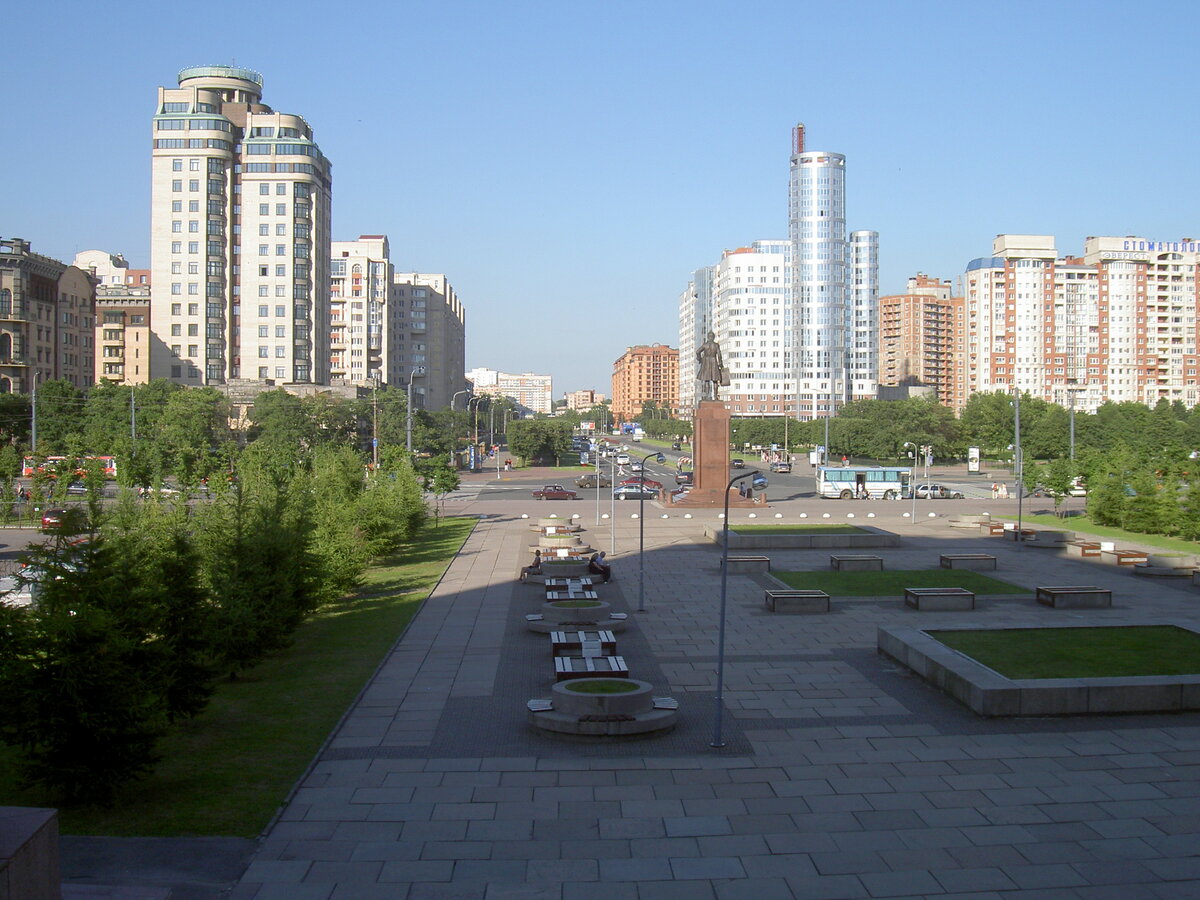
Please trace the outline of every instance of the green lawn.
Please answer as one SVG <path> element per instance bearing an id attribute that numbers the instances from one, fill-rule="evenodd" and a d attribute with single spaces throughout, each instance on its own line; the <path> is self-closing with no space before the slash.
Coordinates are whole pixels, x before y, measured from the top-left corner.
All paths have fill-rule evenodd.
<path id="1" fill-rule="evenodd" d="M 1102 538 L 1141 544 L 1162 549 L 1193 553 L 1200 553 L 1200 543 L 1158 535 L 1130 532 L 1117 528 L 1095 524 L 1085 515 L 1062 518 L 1049 514 L 1043 515 L 1026 515 L 1022 517 L 1022 525 L 1035 524 L 1048 526 L 1090 535 Z"/>
<path id="2" fill-rule="evenodd" d="M 776 524 L 744 525 L 740 524 L 729 528 L 731 532 L 737 534 L 794 534 L 799 535 L 822 534 L 851 534 L 868 533 L 863 529 L 854 525 L 836 524 Z"/>
<path id="3" fill-rule="evenodd" d="M 932 637 L 1012 679 L 1177 675 L 1200 673 L 1200 635 L 1186 629 L 1170 626 L 1135 626 L 1131 627 L 1044 628 L 965 631 L 929 631 Z"/>
<path id="4" fill-rule="evenodd" d="M 219 835 L 253 837 L 262 831 L 321 745 L 438 581 L 474 527 L 476 519 L 446 517 L 392 557 L 380 561 L 369 570 L 357 593 L 320 610 L 296 632 L 294 645 L 254 668 L 237 682 L 223 683 L 202 715 L 171 732 L 160 745 L 163 759 L 151 777 L 131 785 L 113 808 L 60 809 L 60 830 L 70 834 L 161 836 Z M 53 798 L 16 788 L 12 751 L 0 746 L 0 805 L 55 805 Z"/>
<path id="5" fill-rule="evenodd" d="M 961 587 L 979 594 L 1032 594 L 1032 589 L 1011 584 L 970 570 L 952 570 L 939 568 L 930 570 L 842 572 L 830 571 L 800 572 L 772 571 L 773 575 L 794 589 L 821 590 L 832 596 L 872 597 L 876 596 L 902 598 L 907 587 Z"/>

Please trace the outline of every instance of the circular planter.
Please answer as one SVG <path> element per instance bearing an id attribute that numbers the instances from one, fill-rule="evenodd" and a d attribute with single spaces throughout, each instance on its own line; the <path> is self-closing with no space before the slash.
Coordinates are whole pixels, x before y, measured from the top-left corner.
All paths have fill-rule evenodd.
<path id="1" fill-rule="evenodd" d="M 572 623 L 581 624 L 601 622 L 609 618 L 610 606 L 607 602 L 596 600 L 565 600 L 545 603 L 542 608 L 543 622 L 549 625 L 560 623 Z"/>
<path id="2" fill-rule="evenodd" d="M 632 679 L 586 678 L 558 682 L 552 687 L 554 711 L 567 715 L 576 716 L 635 715 L 650 710 L 653 702 L 652 693 L 653 687 L 650 683 Z M 585 693 L 587 686 L 606 682 L 625 689 L 620 693 Z"/>
<path id="3" fill-rule="evenodd" d="M 1147 558 L 1147 565 L 1151 567 L 1174 568 L 1194 568 L 1196 564 L 1196 555 L 1183 552 L 1175 553 L 1148 553 Z"/>
<path id="4" fill-rule="evenodd" d="M 580 546 L 581 540 L 576 534 L 547 534 L 541 536 L 538 543 L 545 548 L 566 548 Z"/>

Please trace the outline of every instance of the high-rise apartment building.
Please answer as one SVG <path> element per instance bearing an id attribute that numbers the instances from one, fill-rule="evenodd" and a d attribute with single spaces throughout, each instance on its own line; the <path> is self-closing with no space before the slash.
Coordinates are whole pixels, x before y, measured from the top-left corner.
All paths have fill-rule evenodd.
<path id="1" fill-rule="evenodd" d="M 881 297 L 879 301 L 880 355 L 879 386 L 930 386 L 942 404 L 959 410 L 965 403 L 965 329 L 962 297 L 953 297 L 950 283 L 920 273 L 908 279 L 906 293 Z"/>
<path id="2" fill-rule="evenodd" d="M 735 416 L 754 417 L 796 415 L 796 381 L 793 369 L 793 311 L 791 303 L 791 242 L 784 240 L 759 240 L 746 247 L 725 251 L 720 262 L 712 268 L 710 327 L 722 349 L 723 361 L 729 375 L 730 385 L 720 391 L 720 397 Z"/>
<path id="3" fill-rule="evenodd" d="M 617 423 L 633 421 L 640 415 L 645 404 L 652 402 L 660 409 L 675 413 L 679 406 L 679 351 L 663 344 L 630 346 L 613 364 L 611 411 Z"/>
<path id="4" fill-rule="evenodd" d="M 466 388 L 463 372 L 465 367 L 465 309 L 445 274 L 410 272 L 395 272 L 393 304 L 396 314 L 393 320 L 396 337 L 394 344 L 396 364 L 407 384 L 410 374 L 417 372 L 412 377 L 414 400 L 427 410 L 450 407 L 454 394 Z M 549 399 L 543 411 L 549 413 Z"/>
<path id="5" fill-rule="evenodd" d="M 801 123 L 793 129 L 789 190 L 789 236 L 792 247 L 794 346 L 792 362 L 796 380 L 798 417 L 804 419 L 825 417 L 850 400 L 874 395 L 877 330 L 876 306 L 878 294 L 877 273 L 878 239 L 875 232 L 857 232 L 847 237 L 845 201 L 845 155 L 806 148 L 805 129 Z"/>
<path id="6" fill-rule="evenodd" d="M 686 288 L 679 297 L 679 359 L 680 417 L 687 419 L 691 418 L 698 400 L 696 377 L 698 373 L 697 352 L 706 339 L 707 332 L 716 330 L 713 299 L 716 267 L 710 266 L 695 271 Z"/>
<path id="7" fill-rule="evenodd" d="M 1200 273 L 1200 241 L 1155 241 L 1137 237 L 1087 237 L 1082 257 L 1058 257 L 1053 236 L 1001 234 L 994 239 L 992 256 L 971 261 L 964 276 L 964 298 L 967 327 L 967 375 L 969 392 L 1011 390 L 1013 386 L 1060 405 L 1092 411 L 1105 401 L 1156 404 L 1161 398 L 1193 407 L 1200 398 L 1197 373 L 1200 363 L 1196 326 L 1200 308 L 1197 278 Z"/>
<path id="8" fill-rule="evenodd" d="M 465 373 L 475 395 L 491 395 L 507 397 L 516 403 L 519 413 L 526 415 L 538 413 L 549 415 L 552 411 L 552 401 L 553 397 L 552 376 L 531 373 L 517 374 L 507 373 L 482 367 L 478 367 Z"/>
<path id="9" fill-rule="evenodd" d="M 397 309 L 389 302 L 392 291 L 393 274 L 388 238 L 383 235 L 362 235 L 355 241 L 335 241 L 331 243 L 330 277 L 330 378 L 332 382 L 362 386 L 390 384 L 398 385 L 402 378 L 392 342 L 397 336 L 397 328 L 388 326 Z"/>
<path id="10" fill-rule="evenodd" d="M 314 140 L 309 123 L 297 115 L 276 112 L 262 102 L 262 77 L 254 71 L 228 66 L 202 66 L 181 70 L 176 88 L 160 87 L 153 123 L 151 211 L 152 331 L 151 375 L 187 384 L 220 384 L 232 379 L 273 380 L 286 383 L 329 384 L 329 272 L 331 167 Z"/>
<path id="11" fill-rule="evenodd" d="M 74 265 L 91 275 L 96 285 L 94 340 L 95 354 L 95 379 L 122 384 L 146 384 L 150 379 L 150 314 L 151 284 L 150 269 L 131 269 L 122 255 L 99 250 L 88 250 L 76 254 Z"/>
<path id="12" fill-rule="evenodd" d="M 0 393 L 29 393 L 35 385 L 51 379 L 64 379 L 81 389 L 91 386 L 95 379 L 94 341 L 95 284 L 90 274 L 74 266 L 33 252 L 29 242 L 19 238 L 0 239 Z"/>
<path id="13" fill-rule="evenodd" d="M 335 382 L 364 386 L 375 382 L 411 390 L 416 408 L 434 409 L 449 406 L 454 393 L 464 391 L 465 339 L 465 310 L 445 275 L 394 271 L 387 235 L 362 235 L 355 241 L 333 242 L 331 255 L 330 318 L 331 377 Z"/>

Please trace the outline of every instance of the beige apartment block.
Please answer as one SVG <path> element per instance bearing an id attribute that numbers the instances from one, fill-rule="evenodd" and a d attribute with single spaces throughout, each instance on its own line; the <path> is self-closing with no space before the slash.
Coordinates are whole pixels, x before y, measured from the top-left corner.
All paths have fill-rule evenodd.
<path id="1" fill-rule="evenodd" d="M 674 412 L 679 408 L 679 351 L 661 344 L 631 346 L 613 363 L 612 390 L 612 411 L 616 423 L 634 421 L 646 403 L 653 401 L 659 408 Z"/>
<path id="2" fill-rule="evenodd" d="M 394 275 L 392 304 L 395 314 L 390 326 L 395 337 L 393 344 L 398 383 L 407 390 L 411 379 L 414 404 L 430 410 L 450 407 L 455 394 L 467 389 L 463 373 L 465 365 L 465 308 L 445 274 L 396 271 Z"/>
<path id="3" fill-rule="evenodd" d="M 920 273 L 908 279 L 907 293 L 881 297 L 879 301 L 880 353 L 879 382 L 880 386 L 931 386 L 941 404 L 960 410 L 965 401 L 965 331 L 962 297 L 953 297 L 950 283 Z"/>
<path id="4" fill-rule="evenodd" d="M 540 414 L 551 415 L 553 393 L 552 376 L 532 373 L 514 374 L 480 367 L 467 371 L 466 376 L 475 395 L 490 395 L 507 397 L 515 402 L 521 415 Z"/>
<path id="5" fill-rule="evenodd" d="M 88 249 L 77 254 L 74 261 L 76 267 L 91 274 L 96 285 L 95 340 L 95 382 L 106 381 L 122 384 L 146 384 L 150 379 L 150 269 L 132 269 L 123 255 Z"/>
<path id="6" fill-rule="evenodd" d="M 331 166 L 313 139 L 312 129 L 301 116 L 276 112 L 262 102 L 262 76 L 250 70 L 229 66 L 201 66 L 181 70 L 176 88 L 160 87 L 153 123 L 151 210 L 151 374 L 185 384 L 219 384 L 231 379 L 320 384 L 329 382 L 329 271 Z"/>
<path id="7" fill-rule="evenodd" d="M 606 396 L 593 390 L 580 390 L 566 393 L 565 398 L 567 409 L 574 411 L 587 411 L 604 402 Z"/>
<path id="8" fill-rule="evenodd" d="M 0 393 L 29 393 L 36 384 L 53 379 L 64 379 L 81 389 L 92 386 L 95 376 L 95 285 L 89 273 L 60 261 L 33 252 L 28 240 L 0 238 Z"/>
<path id="9" fill-rule="evenodd" d="M 397 310 L 391 299 L 393 291 L 393 271 L 388 238 L 383 235 L 363 235 L 354 241 L 334 241 L 331 246 L 330 323 L 330 378 L 332 383 L 364 386 L 389 384 L 397 385 L 403 376 L 394 346 L 400 336 L 393 318 Z"/>

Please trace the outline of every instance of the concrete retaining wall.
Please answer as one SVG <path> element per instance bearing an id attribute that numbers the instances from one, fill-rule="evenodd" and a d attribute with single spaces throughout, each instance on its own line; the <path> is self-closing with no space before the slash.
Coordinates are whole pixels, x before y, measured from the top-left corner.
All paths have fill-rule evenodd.
<path id="1" fill-rule="evenodd" d="M 1012 680 L 945 646 L 921 630 L 913 628 L 882 627 L 877 630 L 877 649 L 983 716 L 1091 715 L 1123 713 L 1168 712 L 1200 709 L 1200 675 L 1105 678 Z M 1143 624 L 1168 625 L 1195 630 L 1189 623 L 1169 621 Z"/>

